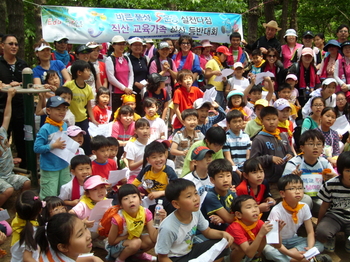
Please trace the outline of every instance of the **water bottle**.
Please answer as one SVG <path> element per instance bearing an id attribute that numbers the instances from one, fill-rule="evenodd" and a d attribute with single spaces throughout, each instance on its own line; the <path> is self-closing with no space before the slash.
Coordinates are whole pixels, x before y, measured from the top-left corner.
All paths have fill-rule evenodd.
<path id="1" fill-rule="evenodd" d="M 164 200 L 160 199 L 159 198 L 158 203 L 155 208 L 154 219 L 154 223 L 153 223 L 155 228 L 159 228 L 159 227 L 161 220 L 161 216 L 159 212 L 162 208 L 163 210 L 163 201 Z"/>

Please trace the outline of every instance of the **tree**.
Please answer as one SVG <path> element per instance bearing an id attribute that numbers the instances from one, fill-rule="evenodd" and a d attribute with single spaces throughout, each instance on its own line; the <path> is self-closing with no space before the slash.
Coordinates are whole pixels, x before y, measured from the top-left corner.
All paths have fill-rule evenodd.
<path id="1" fill-rule="evenodd" d="M 20 48 L 19 49 L 18 55 L 20 58 L 24 58 L 24 18 L 23 5 L 23 1 L 21 0 L 6 0 L 7 11 L 8 17 L 8 25 L 7 32 L 8 32 L 17 36 L 17 39 L 19 43 Z"/>

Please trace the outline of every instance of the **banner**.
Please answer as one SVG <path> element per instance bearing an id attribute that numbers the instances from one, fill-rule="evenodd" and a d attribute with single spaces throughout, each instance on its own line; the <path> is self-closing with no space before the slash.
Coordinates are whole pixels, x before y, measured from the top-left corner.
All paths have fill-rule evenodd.
<path id="1" fill-rule="evenodd" d="M 137 36 L 143 38 L 161 39 L 165 37 L 176 38 L 182 35 L 189 35 L 195 40 L 209 39 L 210 41 L 222 43 L 229 43 L 229 35 L 233 32 L 238 32 L 243 36 L 242 25 L 242 18 L 240 14 L 173 11 L 151 10 L 125 9 L 94 8 L 86 7 L 46 6 L 42 6 L 42 12 L 41 16 L 42 22 L 43 38 L 49 42 L 53 42 L 56 37 L 64 35 L 68 37 L 70 43 L 76 43 L 85 44 L 90 41 L 103 42 L 110 42 L 113 36 L 120 35 L 127 39 Z"/>

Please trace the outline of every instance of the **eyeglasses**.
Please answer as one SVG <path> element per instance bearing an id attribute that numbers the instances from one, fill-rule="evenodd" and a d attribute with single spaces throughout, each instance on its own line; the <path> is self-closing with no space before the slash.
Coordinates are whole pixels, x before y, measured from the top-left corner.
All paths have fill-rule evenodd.
<path id="1" fill-rule="evenodd" d="M 316 104 L 311 106 L 318 107 L 324 107 L 324 105 L 322 104 Z"/>
<path id="2" fill-rule="evenodd" d="M 7 44 L 11 46 L 17 46 L 20 44 L 13 42 L 9 42 L 11 43 L 5 43 L 3 44 Z"/>
<path id="3" fill-rule="evenodd" d="M 267 57 L 274 58 L 277 56 L 275 55 L 267 55 Z"/>
<path id="4" fill-rule="evenodd" d="M 56 43 L 61 44 L 66 44 L 69 42 L 66 40 L 59 40 L 61 41 L 57 41 Z"/>
<path id="5" fill-rule="evenodd" d="M 309 144 L 305 144 L 305 146 L 313 147 L 322 148 L 323 146 L 323 144 L 321 143 L 314 144 L 312 143 L 307 143 Z"/>
<path id="6" fill-rule="evenodd" d="M 292 192 L 300 191 L 303 191 L 305 189 L 302 187 L 297 187 L 299 188 L 294 187 L 290 188 L 284 189 Z"/>
<path id="7" fill-rule="evenodd" d="M 339 30 L 341 31 L 337 31 L 340 33 L 348 33 L 348 30 Z"/>
<path id="8" fill-rule="evenodd" d="M 340 99 L 336 99 L 336 101 L 341 102 L 341 101 L 345 101 L 347 99 L 341 98 Z"/>
<path id="9" fill-rule="evenodd" d="M 182 42 L 181 45 L 192 45 L 188 42 Z"/>
<path id="10" fill-rule="evenodd" d="M 113 45 L 125 46 L 126 44 L 126 42 L 120 42 L 116 43 L 113 43 Z"/>

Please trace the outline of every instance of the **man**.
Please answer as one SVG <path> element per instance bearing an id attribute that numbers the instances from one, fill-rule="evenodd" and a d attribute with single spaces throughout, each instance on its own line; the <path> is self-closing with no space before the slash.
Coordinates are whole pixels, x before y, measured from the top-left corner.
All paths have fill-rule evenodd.
<path id="1" fill-rule="evenodd" d="M 16 57 L 19 48 L 17 39 L 15 35 L 8 34 L 3 36 L 1 45 L 3 50 L 3 55 L 0 59 L 0 80 L 4 85 L 18 86 L 22 81 L 22 70 L 28 66 L 26 62 Z M 17 151 L 18 157 L 22 159 L 20 167 L 26 168 L 25 142 L 24 141 L 24 109 L 23 94 L 17 94 L 13 97 L 12 108 L 12 115 L 9 126 L 8 131 L 9 135 L 12 130 L 12 137 L 14 141 Z M 3 121 L 4 109 L 6 105 L 7 97 L 7 93 L 0 92 L 0 124 Z"/>
<path id="2" fill-rule="evenodd" d="M 52 52 L 51 57 L 52 60 L 58 60 L 62 61 L 66 68 L 72 64 L 75 60 L 74 56 L 68 53 L 67 48 L 68 43 L 69 39 L 66 36 L 62 35 L 61 36 L 57 36 L 54 40 L 54 44 L 55 50 Z"/>
<path id="3" fill-rule="evenodd" d="M 241 40 L 241 36 L 239 32 L 233 32 L 230 36 L 230 41 L 231 45 L 229 50 L 232 54 L 232 55 L 227 57 L 227 61 L 226 62 L 229 67 L 233 67 L 234 63 L 239 62 L 240 62 L 243 64 L 243 68 L 244 68 L 248 65 L 249 61 L 249 57 L 247 53 L 240 47 Z"/>
<path id="4" fill-rule="evenodd" d="M 341 25 L 337 28 L 336 37 L 337 35 L 337 41 L 341 44 L 346 41 L 348 40 L 349 34 L 349 27 L 347 25 L 343 24 Z"/>

